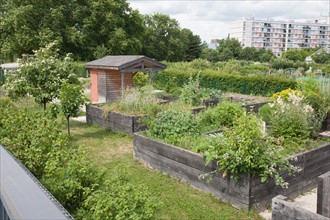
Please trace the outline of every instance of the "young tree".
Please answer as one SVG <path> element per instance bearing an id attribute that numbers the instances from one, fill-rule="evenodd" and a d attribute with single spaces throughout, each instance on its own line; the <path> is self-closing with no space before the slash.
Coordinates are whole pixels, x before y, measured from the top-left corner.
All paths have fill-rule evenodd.
<path id="1" fill-rule="evenodd" d="M 35 52 L 35 58 L 30 58 L 26 61 L 20 61 L 20 65 L 15 74 L 10 73 L 6 75 L 6 82 L 5 87 L 7 90 L 9 96 L 14 97 L 22 97 L 28 95 L 33 96 L 38 104 L 43 105 L 45 111 L 46 107 L 46 104 L 58 97 L 60 89 L 64 80 L 68 80 L 72 83 L 77 83 L 78 81 L 76 75 L 72 71 L 71 65 L 72 61 L 68 54 L 63 60 L 59 58 L 58 51 L 56 48 L 56 43 L 52 43 L 41 49 L 36 51 Z"/>
<path id="2" fill-rule="evenodd" d="M 70 117 L 74 117 L 78 116 L 80 108 L 86 101 L 86 99 L 83 94 L 83 88 L 81 84 L 71 84 L 67 82 L 64 82 L 61 88 L 59 97 L 61 110 L 65 117 L 66 117 L 67 123 L 68 133 L 70 136 Z"/>

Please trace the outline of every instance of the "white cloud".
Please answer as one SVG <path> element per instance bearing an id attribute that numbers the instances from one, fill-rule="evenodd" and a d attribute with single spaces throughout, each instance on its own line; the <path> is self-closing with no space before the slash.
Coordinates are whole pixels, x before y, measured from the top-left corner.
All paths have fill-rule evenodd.
<path id="1" fill-rule="evenodd" d="M 257 19 L 264 19 L 269 18 L 285 20 L 288 19 L 314 19 L 320 17 L 321 13 L 325 16 L 328 12 L 329 4 L 329 0 L 316 0 L 312 1 L 300 0 L 302 1 L 295 0 L 279 1 L 275 0 L 271 1 L 264 0 L 256 1 L 229 1 L 219 0 L 197 1 L 153 0 L 129 0 L 130 6 L 135 9 L 138 9 L 142 14 L 165 13 L 178 20 L 182 28 L 189 28 L 196 34 L 200 35 L 202 39 L 208 42 L 213 38 L 223 38 L 227 36 L 229 31 L 229 22 L 232 21 L 241 19 L 243 17 L 249 17 L 253 16 Z"/>

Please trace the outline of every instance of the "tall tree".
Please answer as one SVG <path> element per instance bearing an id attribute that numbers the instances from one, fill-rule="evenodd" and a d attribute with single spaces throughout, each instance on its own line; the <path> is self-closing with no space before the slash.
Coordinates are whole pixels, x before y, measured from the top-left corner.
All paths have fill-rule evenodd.
<path id="1" fill-rule="evenodd" d="M 199 35 L 194 35 L 192 31 L 189 29 L 185 28 L 181 31 L 186 40 L 186 50 L 185 61 L 192 61 L 192 60 L 200 58 L 202 50 L 203 45 L 201 39 Z"/>
<path id="2" fill-rule="evenodd" d="M 139 54 L 142 49 L 141 39 L 142 40 L 144 31 L 143 18 L 137 10 L 132 10 L 129 5 L 125 0 L 94 0 L 90 2 L 90 12 L 84 17 L 82 30 L 83 36 L 83 42 L 86 48 L 89 53 L 86 57 L 89 59 L 108 54 L 116 55 L 127 54 Z"/>
<path id="3" fill-rule="evenodd" d="M 217 49 L 219 52 L 219 57 L 220 61 L 227 61 L 231 59 L 239 59 L 242 49 L 242 47 L 240 43 L 237 39 L 226 37 L 228 38 L 220 40 L 219 46 Z"/>
<path id="4" fill-rule="evenodd" d="M 12 60 L 18 58 L 25 53 L 30 53 L 56 40 L 59 42 L 59 47 L 62 54 L 73 53 L 74 57 L 80 59 L 93 59 L 98 51 L 105 49 L 105 54 L 135 54 L 140 53 L 142 48 L 141 39 L 143 37 L 144 27 L 142 17 L 139 12 L 130 8 L 128 3 L 124 0 L 71 0 L 67 1 L 63 0 L 59 0 L 55 1 L 51 0 L 1 0 L 0 9 L 0 54 Z"/>
<path id="5" fill-rule="evenodd" d="M 143 53 L 148 56 L 149 56 L 158 60 L 175 61 L 180 61 L 184 60 L 187 47 L 187 40 L 182 33 L 179 25 L 178 21 L 169 17 L 168 15 L 158 13 L 151 15 L 145 15 L 144 19 L 145 23 L 146 29 L 145 35 L 143 43 Z"/>

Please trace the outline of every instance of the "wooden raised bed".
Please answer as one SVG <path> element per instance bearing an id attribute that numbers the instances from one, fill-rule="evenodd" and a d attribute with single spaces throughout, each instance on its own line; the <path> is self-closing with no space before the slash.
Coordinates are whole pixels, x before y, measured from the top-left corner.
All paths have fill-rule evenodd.
<path id="1" fill-rule="evenodd" d="M 135 132 L 142 131 L 146 129 L 146 126 L 139 122 L 139 119 L 144 116 L 139 116 L 127 115 L 115 112 L 112 112 L 104 113 L 104 110 L 102 108 L 92 105 L 86 105 L 86 119 L 87 123 L 90 123 L 99 125 L 102 127 L 108 128 L 112 130 L 113 131 L 118 131 L 130 134 L 132 134 Z"/>
<path id="2" fill-rule="evenodd" d="M 204 190 L 211 193 L 222 200 L 230 203 L 235 207 L 249 210 L 254 208 L 261 211 L 271 204 L 271 199 L 277 195 L 280 194 L 293 198 L 317 186 L 317 177 L 322 174 L 330 170 L 330 143 L 304 153 L 296 155 L 296 160 L 291 161 L 293 164 L 300 167 L 301 171 L 293 176 L 284 175 L 284 179 L 289 183 L 289 187 L 286 189 L 276 186 L 273 180 L 263 183 L 260 182 L 259 177 L 255 177 L 248 175 L 242 175 L 237 182 L 234 181 L 227 177 L 223 178 L 221 173 L 214 175 L 211 181 L 199 178 L 200 175 L 216 170 L 216 163 L 212 162 L 206 166 L 202 155 L 171 145 L 145 137 L 139 133 L 135 133 L 133 137 L 134 153 L 135 159 L 139 160 L 151 167 L 172 176 L 177 177 L 188 182 L 193 186 Z"/>

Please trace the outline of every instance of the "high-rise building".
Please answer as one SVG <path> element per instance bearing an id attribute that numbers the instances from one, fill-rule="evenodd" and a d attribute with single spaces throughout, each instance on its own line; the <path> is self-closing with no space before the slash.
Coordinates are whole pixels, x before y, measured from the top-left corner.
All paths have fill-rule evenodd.
<path id="1" fill-rule="evenodd" d="M 292 48 L 297 49 L 323 47 L 330 48 L 330 17 L 323 17 L 317 20 L 302 22 L 296 22 L 292 20 L 286 21 L 276 21 L 272 19 L 263 20 L 259 20 L 252 18 L 245 18 L 241 20 L 232 22 L 231 24 L 229 36 L 240 41 L 243 47 L 250 47 L 270 49 L 273 51 L 275 55 L 279 56 L 282 52 Z"/>

